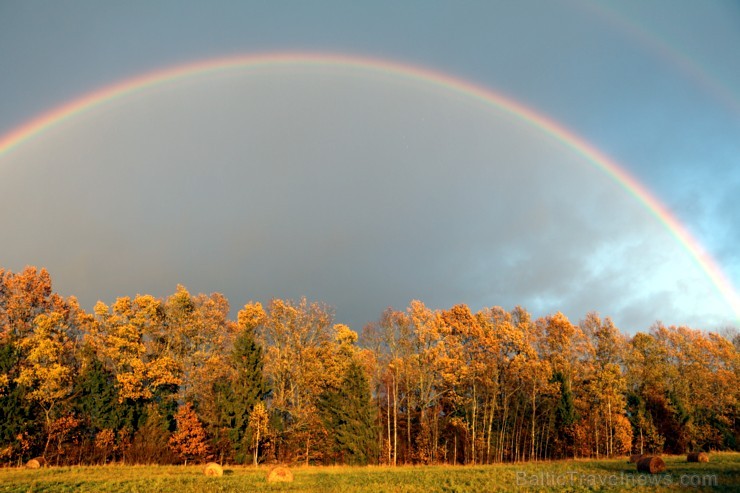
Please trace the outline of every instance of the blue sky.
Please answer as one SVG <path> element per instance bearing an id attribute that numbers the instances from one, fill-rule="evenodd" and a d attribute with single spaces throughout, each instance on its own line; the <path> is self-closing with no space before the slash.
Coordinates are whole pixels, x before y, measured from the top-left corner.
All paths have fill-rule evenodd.
<path id="1" fill-rule="evenodd" d="M 304 74 L 280 86 L 280 73 L 262 85 L 235 73 L 240 89 L 219 78 L 149 93 L 67 125 L 0 159 L 0 180 L 5 188 L 1 266 L 17 270 L 27 263 L 47 266 L 64 294 L 79 294 L 84 304 L 143 291 L 165 296 L 181 281 L 194 291 L 224 291 L 235 307 L 252 298 L 307 295 L 335 305 L 338 317 L 357 328 L 391 304 L 401 309 L 414 296 L 440 307 L 466 301 L 474 306 L 522 304 L 539 315 L 561 309 L 575 321 L 591 309 L 610 316 L 626 330 L 646 329 L 654 320 L 715 328 L 733 322 L 732 313 L 685 257 L 680 247 L 625 194 L 531 129 L 523 129 L 503 115 L 472 107 L 437 89 L 409 93 L 403 84 L 381 78 L 350 82 L 341 72 L 335 81 Z M 562 124 L 616 160 L 657 195 L 719 262 L 736 286 L 740 284 L 740 208 L 736 203 L 740 182 L 740 5 L 731 1 L 583 2 L 579 1 L 395 2 L 46 2 L 2 0 L 0 10 L 0 135 L 59 105 L 109 84 L 163 67 L 228 55 L 296 51 L 365 56 L 426 67 L 503 93 Z M 198 114 L 263 136 L 245 148 L 217 135 L 198 161 L 186 144 L 207 130 Z M 309 165 L 305 152 L 322 139 L 332 142 L 339 133 L 347 143 Z M 289 176 L 289 197 L 275 202 L 250 180 L 276 184 Z M 38 204 L 14 211 L 18 200 L 35 201 L 19 189 L 21 183 L 32 184 L 53 213 Z M 244 186 L 240 189 L 200 171 L 209 158 L 223 166 L 223 176 Z M 347 188 L 340 208 L 303 192 L 309 183 L 325 197 Z M 152 175 L 159 194 L 120 174 L 124 169 Z M 234 166 L 228 155 L 247 162 L 251 151 L 264 157 L 250 173 Z M 259 198 L 227 201 L 219 208 L 213 198 L 246 191 Z M 250 119 L 226 110 L 231 101 L 255 112 Z M 344 94 L 344 107 L 316 115 L 339 95 Z M 181 154 L 161 150 L 174 142 L 182 142 Z M 147 121 L 160 123 L 145 134 L 135 132 Z M 141 257 L 151 259 L 146 269 L 131 268 Z M 387 198 L 385 210 L 366 187 Z M 347 121 L 362 121 L 355 129 L 363 138 L 347 130 Z M 294 95 L 281 114 L 274 105 Z M 91 224 L 97 229 L 89 238 L 73 231 L 88 231 Z M 190 206 L 180 208 L 169 205 L 185 198 Z M 438 122 L 417 125 L 423 115 Z M 441 230 L 458 237 L 440 240 Z M 198 107 L 182 104 L 195 99 L 203 103 Z M 213 242 L 199 242 L 205 230 Z M 103 201 L 97 218 L 90 210 Z M 521 184 L 519 195 L 506 187 Z M 248 102 L 257 93 L 263 103 Z"/>

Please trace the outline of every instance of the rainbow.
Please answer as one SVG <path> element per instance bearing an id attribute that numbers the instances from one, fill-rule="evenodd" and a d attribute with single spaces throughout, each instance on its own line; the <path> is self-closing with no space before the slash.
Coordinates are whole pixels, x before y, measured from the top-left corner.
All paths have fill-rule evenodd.
<path id="1" fill-rule="evenodd" d="M 740 115 L 740 102 L 727 84 L 712 76 L 704 68 L 687 56 L 672 47 L 676 44 L 664 41 L 654 33 L 645 29 L 635 20 L 625 13 L 619 11 L 616 7 L 597 2 L 583 2 L 581 6 L 602 19 L 618 31 L 624 34 L 626 38 L 637 42 L 655 55 L 660 61 L 668 63 L 708 94 L 724 104 L 736 113 Z"/>
<path id="2" fill-rule="evenodd" d="M 435 85 L 460 94 L 496 108 L 543 131 L 603 171 L 643 204 L 645 208 L 663 224 L 685 249 L 727 302 L 740 323 L 740 297 L 731 282 L 714 259 L 708 254 L 699 242 L 661 202 L 643 185 L 613 160 L 595 148 L 581 137 L 547 117 L 510 98 L 478 85 L 441 73 L 424 68 L 384 60 L 336 55 L 301 53 L 279 53 L 210 59 L 164 69 L 122 81 L 62 105 L 30 121 L 0 138 L 0 159 L 22 144 L 38 136 L 51 128 L 94 108 L 142 90 L 181 78 L 199 74 L 247 68 L 258 68 L 268 66 L 340 66 L 360 71 L 385 73 L 410 80 Z"/>

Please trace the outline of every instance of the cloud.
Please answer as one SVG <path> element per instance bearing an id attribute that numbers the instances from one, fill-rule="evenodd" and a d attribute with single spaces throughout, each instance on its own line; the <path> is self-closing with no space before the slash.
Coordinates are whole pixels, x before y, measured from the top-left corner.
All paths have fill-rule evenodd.
<path id="1" fill-rule="evenodd" d="M 727 309 L 678 245 L 645 209 L 601 171 L 544 133 L 493 108 L 437 87 L 338 68 L 325 73 L 315 68 L 280 67 L 215 74 L 176 81 L 105 104 L 53 129 L 3 158 L 0 203 L 0 227 L 4 230 L 2 266 L 17 270 L 26 264 L 46 265 L 63 294 L 77 294 L 88 309 L 99 298 L 109 302 L 117 296 L 146 292 L 165 297 L 181 282 L 195 292 L 222 291 L 237 308 L 250 299 L 305 296 L 335 305 L 338 319 L 359 328 L 390 305 L 401 308 L 414 297 L 441 308 L 464 301 L 475 307 L 524 305 L 539 315 L 561 310 L 576 320 L 594 309 L 633 329 L 644 329 L 658 319 L 700 325 L 730 318 Z M 689 301 L 703 299 L 701 310 Z"/>

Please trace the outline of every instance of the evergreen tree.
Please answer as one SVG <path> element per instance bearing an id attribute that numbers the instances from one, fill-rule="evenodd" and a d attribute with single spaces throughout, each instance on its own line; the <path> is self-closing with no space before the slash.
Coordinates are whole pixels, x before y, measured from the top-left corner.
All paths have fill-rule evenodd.
<path id="1" fill-rule="evenodd" d="M 169 464 L 177 461 L 177 457 L 172 452 L 169 446 L 169 440 L 171 436 L 169 428 L 169 422 L 161 413 L 158 406 L 154 404 L 150 404 L 146 409 L 145 414 L 146 417 L 143 425 L 135 434 L 130 446 L 124 455 L 124 460 L 139 464 Z"/>
<path id="2" fill-rule="evenodd" d="M 627 416 L 633 428 L 633 452 L 641 454 L 646 453 L 658 453 L 662 452 L 665 440 L 654 424 L 652 416 L 647 409 L 646 402 L 636 393 L 629 393 L 627 396 Z"/>
<path id="3" fill-rule="evenodd" d="M 140 426 L 145 404 L 143 400 L 126 399 L 120 403 L 114 374 L 105 368 L 102 362 L 93 354 L 87 354 L 83 372 L 75 380 L 73 390 L 73 413 L 86 420 L 85 435 L 89 443 L 99 450 L 102 455 L 103 462 L 107 461 L 109 453 L 113 451 L 116 433 L 126 434 L 126 430 L 135 430 Z"/>
<path id="4" fill-rule="evenodd" d="M 247 326 L 239 335 L 235 341 L 231 356 L 231 360 L 234 370 L 234 375 L 231 381 L 214 382 L 214 393 L 216 397 L 220 416 L 220 428 L 225 428 L 229 430 L 229 439 L 235 452 L 235 459 L 239 462 L 244 462 L 247 458 L 250 446 L 245 439 L 249 422 L 249 417 L 255 405 L 266 397 L 268 393 L 268 387 L 263 375 L 263 362 L 262 349 L 255 339 L 253 329 Z"/>
<path id="5" fill-rule="evenodd" d="M 330 447 L 335 460 L 342 463 L 356 465 L 366 465 L 377 457 L 377 434 L 375 428 L 375 409 L 371 401 L 369 384 L 362 368 L 356 361 L 352 361 L 338 390 L 322 392 L 318 404 L 324 425 L 328 429 Z"/>
<path id="6" fill-rule="evenodd" d="M 10 342 L 0 344 L 0 377 L 3 377 L 0 387 L 0 450 L 10 446 L 14 454 L 23 460 L 19 436 L 27 436 L 31 437 L 43 428 L 38 421 L 41 417 L 38 412 L 39 408 L 33 405 L 26 397 L 26 391 L 25 387 L 15 382 L 20 356 L 18 349 Z"/>
<path id="7" fill-rule="evenodd" d="M 573 425 L 578 419 L 575 407 L 574 399 L 570 383 L 566 377 L 562 372 L 558 371 L 553 375 L 553 381 L 560 387 L 560 397 L 557 404 L 555 415 L 555 453 L 562 457 L 574 454 L 573 453 L 574 438 L 573 433 Z"/>
<path id="8" fill-rule="evenodd" d="M 120 428 L 117 412 L 117 395 L 114 376 L 104 368 L 102 363 L 93 356 L 84 370 L 75 381 L 73 393 L 75 397 L 74 407 L 78 415 L 86 417 L 93 434 L 105 428 L 116 429 Z"/>

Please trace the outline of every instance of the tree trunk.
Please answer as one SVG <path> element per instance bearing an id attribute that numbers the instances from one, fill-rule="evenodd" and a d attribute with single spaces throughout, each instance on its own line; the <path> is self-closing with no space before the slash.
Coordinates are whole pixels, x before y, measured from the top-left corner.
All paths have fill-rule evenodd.
<path id="1" fill-rule="evenodd" d="M 387 444 L 388 456 L 388 464 L 391 465 L 392 463 L 392 447 L 391 424 L 391 417 L 390 419 L 391 405 L 390 398 L 391 394 L 391 390 L 386 383 L 387 397 L 387 411 L 386 409 L 387 421 L 388 445 Z"/>
<path id="2" fill-rule="evenodd" d="M 609 428 L 608 433 L 608 439 L 607 443 L 609 448 L 608 453 L 610 457 L 613 456 L 613 429 L 611 411 L 611 407 L 610 398 L 607 399 L 608 411 L 608 424 Z"/>
<path id="3" fill-rule="evenodd" d="M 259 426 L 257 426 L 255 443 L 255 447 L 253 457 L 253 465 L 256 466 L 258 465 L 258 453 L 260 437 L 260 433 Z"/>
<path id="4" fill-rule="evenodd" d="M 486 461 L 489 465 L 491 461 L 490 453 L 491 449 L 491 442 L 494 416 L 495 412 L 495 395 L 491 397 L 490 404 L 489 419 L 488 423 L 487 440 Z"/>
<path id="5" fill-rule="evenodd" d="M 412 408 L 411 394 L 407 383 L 406 399 L 407 403 L 407 438 L 406 459 L 406 463 L 410 463 L 412 455 L 411 436 L 411 406 Z"/>
<path id="6" fill-rule="evenodd" d="M 598 418 L 598 414 L 596 414 L 595 417 L 594 422 L 595 444 L 595 450 L 596 458 L 598 461 L 599 457 L 599 442 L 598 425 L 599 427 Z"/>
<path id="7" fill-rule="evenodd" d="M 456 465 L 457 453 L 457 433 L 455 432 L 454 436 L 454 440 L 453 465 Z"/>
<path id="8" fill-rule="evenodd" d="M 307 437 L 306 442 L 306 452 L 305 465 L 308 466 L 309 464 L 310 441 L 310 433 Z"/>
<path id="9" fill-rule="evenodd" d="M 471 454 L 471 461 L 474 466 L 476 462 L 476 431 L 477 409 L 477 403 L 476 386 L 473 382 L 473 399 L 472 420 L 472 424 L 471 429 L 472 433 Z"/>
<path id="10" fill-rule="evenodd" d="M 439 423 L 439 411 L 435 403 L 434 412 L 434 421 L 433 444 L 433 459 L 435 463 L 439 463 L 438 455 L 438 451 L 439 429 L 438 425 Z"/>
<path id="11" fill-rule="evenodd" d="M 532 396 L 532 412 L 531 441 L 531 445 L 529 461 L 534 460 L 535 453 L 536 447 L 535 448 L 536 432 L 536 419 L 536 389 L 533 385 Z"/>
<path id="12" fill-rule="evenodd" d="M 504 395 L 503 410 L 502 419 L 499 436 L 499 443 L 498 462 L 503 462 L 504 453 L 505 435 L 505 429 L 507 424 L 508 414 L 508 404 L 507 400 Z"/>
<path id="13" fill-rule="evenodd" d="M 46 456 L 50 442 L 51 437 L 50 430 L 50 417 L 51 407 L 48 409 L 44 409 L 45 413 L 46 429 L 46 433 L 47 437 L 44 449 L 42 456 L 46 462 Z"/>
<path id="14" fill-rule="evenodd" d="M 396 466 L 397 464 L 397 456 L 398 434 L 398 390 L 397 381 L 395 375 L 393 377 L 393 390 L 394 398 L 393 411 L 394 431 L 393 454 L 393 465 Z"/>

